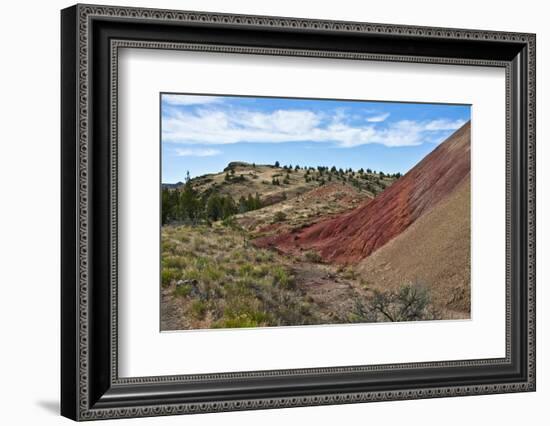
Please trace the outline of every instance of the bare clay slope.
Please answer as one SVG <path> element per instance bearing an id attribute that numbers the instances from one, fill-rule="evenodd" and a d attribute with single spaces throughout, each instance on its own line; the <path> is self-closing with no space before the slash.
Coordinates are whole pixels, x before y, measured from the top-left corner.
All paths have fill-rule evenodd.
<path id="1" fill-rule="evenodd" d="M 357 265 L 360 275 L 371 289 L 385 290 L 390 289 L 397 290 L 402 283 L 411 282 L 429 286 L 434 303 L 445 314 L 444 318 L 469 318 L 470 308 L 470 180 L 468 176 L 451 195 L 444 199 L 428 212 L 421 217 L 406 230 Z"/>
<path id="2" fill-rule="evenodd" d="M 303 229 L 257 240 L 256 245 L 262 247 L 275 247 L 284 252 L 295 252 L 306 249 L 318 251 L 325 261 L 341 263 L 359 262 L 403 232 L 420 217 L 431 209 L 452 192 L 470 175 L 470 123 L 468 122 L 459 129 L 420 162 L 403 177 L 373 200 L 363 204 L 351 211 L 320 222 Z"/>

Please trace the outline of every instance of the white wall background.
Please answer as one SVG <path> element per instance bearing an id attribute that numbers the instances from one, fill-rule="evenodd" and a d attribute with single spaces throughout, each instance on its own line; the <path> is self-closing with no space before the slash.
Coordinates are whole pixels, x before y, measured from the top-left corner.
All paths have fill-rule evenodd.
<path id="1" fill-rule="evenodd" d="M 59 10 L 73 3 L 65 1 L 53 0 L 48 2 L 28 1 L 3 4 L 0 31 L 2 62 L 0 69 L 0 192 L 3 201 L 0 207 L 0 313 L 0 394 L 2 423 L 7 425 L 30 424 L 69 424 L 68 420 L 58 416 L 59 392 L 59 175 Z M 342 0 L 332 2 L 284 0 L 253 1 L 249 0 L 150 0 L 114 1 L 103 0 L 102 4 L 122 4 L 135 6 L 392 23 L 533 32 L 537 33 L 538 162 L 538 310 L 538 391 L 534 393 L 413 401 L 201 415 L 195 416 L 109 421 L 101 424 L 131 424 L 248 425 L 270 425 L 310 423 L 320 425 L 355 423 L 425 425 L 464 425 L 486 423 L 512 425 L 524 423 L 546 424 L 548 416 L 547 404 L 550 399 L 550 314 L 549 277 L 550 237 L 548 219 L 550 215 L 550 168 L 545 167 L 550 159 L 548 143 L 550 127 L 544 119 L 550 114 L 548 79 L 550 75 L 550 28 L 547 24 L 544 2 L 535 0 L 514 1 L 504 0 L 483 2 L 471 0 L 448 3 L 432 0 L 369 2 Z"/>

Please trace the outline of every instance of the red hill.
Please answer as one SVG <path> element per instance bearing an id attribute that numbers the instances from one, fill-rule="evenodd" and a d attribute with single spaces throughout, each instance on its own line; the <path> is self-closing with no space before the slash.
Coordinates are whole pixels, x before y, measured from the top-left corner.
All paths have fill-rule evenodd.
<path id="1" fill-rule="evenodd" d="M 367 257 L 376 250 L 401 233 L 419 218 L 456 189 L 460 183 L 469 177 L 470 169 L 470 124 L 469 121 L 442 143 L 406 174 L 376 198 L 361 205 L 353 210 L 314 224 L 306 228 L 278 235 L 257 239 L 254 244 L 261 247 L 275 247 L 284 252 L 294 252 L 302 250 L 316 250 L 327 261 L 341 263 L 356 262 Z"/>

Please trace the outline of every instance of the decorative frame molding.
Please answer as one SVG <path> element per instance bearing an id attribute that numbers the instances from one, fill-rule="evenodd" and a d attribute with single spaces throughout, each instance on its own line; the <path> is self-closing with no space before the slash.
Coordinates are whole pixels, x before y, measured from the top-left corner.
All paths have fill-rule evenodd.
<path id="1" fill-rule="evenodd" d="M 77 5 L 62 11 L 62 224 L 62 414 L 76 420 L 81 420 L 331 404 L 513 392 L 535 391 L 535 36 L 531 34 L 255 16 L 82 5 Z M 506 70 L 507 173 L 506 252 L 506 358 L 494 359 L 270 371 L 119 379 L 117 364 L 117 122 L 118 49 L 125 47 L 206 51 L 279 56 L 303 56 L 361 60 L 451 64 L 502 67 Z M 339 49 L 252 46 L 244 44 L 222 44 L 195 40 L 204 36 L 202 30 L 212 27 L 223 28 L 229 32 L 270 31 L 295 37 L 312 32 L 328 37 L 349 35 L 349 39 L 371 37 L 373 51 L 358 51 L 334 43 Z M 383 372 L 397 376 L 407 371 L 433 370 L 438 377 L 453 369 L 465 370 L 490 367 L 506 369 L 509 380 L 479 380 L 467 385 L 410 386 L 397 379 L 394 388 L 369 390 L 373 384 L 359 386 L 355 381 L 370 374 Z M 138 23 L 147 31 L 155 32 L 168 27 L 198 29 L 198 35 L 191 34 L 190 41 L 177 40 L 168 30 L 157 41 L 134 38 L 136 34 L 123 28 L 126 23 Z M 278 378 L 297 381 L 309 376 L 320 381 L 319 391 L 296 391 L 289 382 L 287 391 L 274 391 L 267 397 L 254 396 L 258 387 L 264 390 Z M 460 46 L 480 48 L 462 56 L 444 56 L 426 54 L 444 44 Z M 424 45 L 417 55 L 387 52 L 388 41 Z M 236 394 L 223 393 L 223 384 L 235 379 L 251 381 L 251 388 Z M 184 386 L 204 386 L 203 393 L 168 398 L 164 391 Z M 334 375 L 350 378 L 348 390 L 323 392 Z M 98 176 L 97 163 L 107 172 L 108 179 Z M 109 255 L 98 262 L 100 245 Z M 106 229 L 106 234 L 99 234 L 96 229 Z M 99 189 L 108 189 L 106 196 Z"/>

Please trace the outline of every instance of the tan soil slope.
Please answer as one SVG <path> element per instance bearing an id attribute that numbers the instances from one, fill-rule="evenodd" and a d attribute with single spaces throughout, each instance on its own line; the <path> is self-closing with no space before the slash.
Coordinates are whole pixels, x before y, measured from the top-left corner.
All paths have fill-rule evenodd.
<path id="1" fill-rule="evenodd" d="M 338 214 L 354 208 L 368 200 L 373 198 L 371 194 L 365 191 L 361 191 L 351 185 L 338 182 L 317 187 L 303 194 L 257 210 L 247 212 L 236 216 L 236 222 L 248 231 L 257 236 L 264 236 L 271 235 L 310 225 L 327 216 Z M 279 220 L 275 219 L 277 214 L 283 214 L 285 219 Z"/>
<path id="2" fill-rule="evenodd" d="M 402 284 L 408 282 L 429 284 L 435 305 L 446 313 L 445 317 L 456 318 L 469 318 L 470 306 L 470 179 L 469 174 L 453 193 L 420 218 L 406 230 L 360 263 L 358 267 L 360 275 L 367 283 L 368 287 L 374 289 L 396 289 Z"/>
<path id="3" fill-rule="evenodd" d="M 350 263 L 362 260 L 400 234 L 454 190 L 470 172 L 470 125 L 469 121 L 435 149 L 405 175 L 373 200 L 365 203 L 353 210 L 319 222 L 304 229 L 256 240 L 255 244 L 260 247 L 275 247 L 282 252 L 297 252 L 301 250 L 317 250 L 325 261 L 341 263 Z"/>

